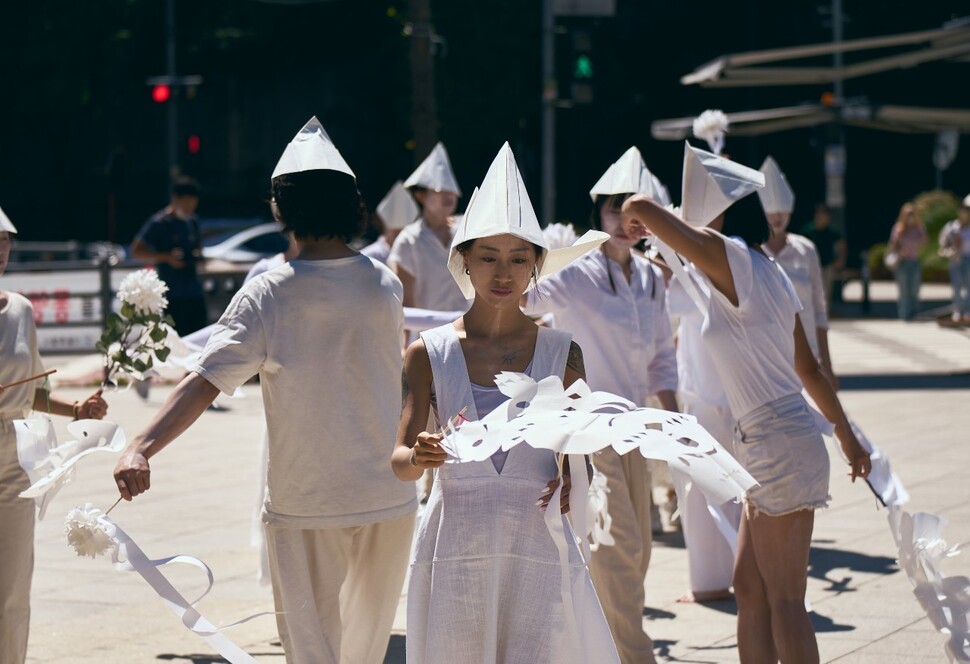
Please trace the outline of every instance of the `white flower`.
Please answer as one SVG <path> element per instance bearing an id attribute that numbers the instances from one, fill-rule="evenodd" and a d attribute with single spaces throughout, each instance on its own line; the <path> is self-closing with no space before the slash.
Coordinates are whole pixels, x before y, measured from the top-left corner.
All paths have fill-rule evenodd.
<path id="1" fill-rule="evenodd" d="M 702 112 L 693 122 L 693 134 L 698 138 L 705 140 L 716 154 L 720 154 L 724 144 L 724 137 L 729 128 L 729 122 L 727 116 L 720 110 L 712 109 Z"/>
<path id="2" fill-rule="evenodd" d="M 95 507 L 90 503 L 86 503 L 83 507 L 76 507 L 67 514 L 65 525 L 69 545 L 73 547 L 79 556 L 88 556 L 94 558 L 116 548 L 116 542 L 107 533 L 103 523 L 98 520 L 101 510 Z"/>
<path id="3" fill-rule="evenodd" d="M 144 269 L 130 274 L 124 278 L 120 285 L 117 296 L 119 300 L 130 304 L 142 313 L 161 314 L 167 306 L 168 302 L 164 295 L 168 291 L 168 287 L 159 279 L 155 271 Z"/>
<path id="4" fill-rule="evenodd" d="M 562 248 L 570 246 L 579 238 L 571 224 L 553 223 L 544 228 L 542 233 L 549 250 Z"/>

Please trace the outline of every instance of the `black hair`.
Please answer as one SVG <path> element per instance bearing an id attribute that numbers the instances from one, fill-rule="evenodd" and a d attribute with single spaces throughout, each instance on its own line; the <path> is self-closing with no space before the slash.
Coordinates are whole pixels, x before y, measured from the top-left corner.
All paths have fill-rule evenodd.
<path id="1" fill-rule="evenodd" d="M 199 196 L 201 191 L 201 187 L 196 179 L 186 176 L 179 176 L 173 181 L 172 188 L 172 196 Z"/>
<path id="2" fill-rule="evenodd" d="M 733 205 L 726 211 L 722 233 L 729 237 L 740 237 L 748 247 L 756 247 L 770 239 L 772 232 L 764 212 L 760 205 L 757 194 L 750 194 Z"/>
<path id="3" fill-rule="evenodd" d="M 274 216 L 283 227 L 284 232 L 293 232 L 297 239 L 337 238 L 344 242 L 349 242 L 364 231 L 366 224 L 366 209 L 354 178 L 347 174 L 330 170 L 313 170 L 284 174 L 272 179 L 272 199 L 275 203 Z"/>
<path id="4" fill-rule="evenodd" d="M 609 208 L 618 211 L 627 198 L 633 194 L 626 194 L 597 195 L 593 203 L 593 207 L 589 219 L 589 224 L 592 229 L 602 231 L 601 207 L 605 200 Z M 609 285 L 612 293 L 616 296 L 617 292 L 616 286 L 607 261 L 607 273 Z"/>

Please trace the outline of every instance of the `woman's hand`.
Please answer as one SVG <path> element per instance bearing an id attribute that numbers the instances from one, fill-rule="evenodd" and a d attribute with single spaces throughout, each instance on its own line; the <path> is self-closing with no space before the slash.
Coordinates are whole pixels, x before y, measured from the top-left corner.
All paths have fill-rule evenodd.
<path id="1" fill-rule="evenodd" d="M 621 210 L 621 222 L 624 234 L 631 238 L 641 239 L 650 235 L 650 231 L 643 222 L 640 215 L 641 206 L 637 204 L 644 200 L 651 200 L 646 196 L 641 194 L 637 194 L 628 198 L 623 204 Z"/>
<path id="2" fill-rule="evenodd" d="M 95 419 L 100 420 L 106 415 L 108 408 L 106 401 L 102 397 L 102 390 L 99 389 L 86 399 L 78 408 L 78 419 Z"/>
<path id="3" fill-rule="evenodd" d="M 570 475 L 562 475 L 562 489 L 560 499 L 560 510 L 563 515 L 569 513 L 569 498 L 571 486 Z M 559 480 L 551 480 L 546 487 L 546 492 L 542 495 L 536 503 L 542 512 L 546 511 L 553 494 L 559 484 Z"/>
<path id="4" fill-rule="evenodd" d="M 870 455 L 860 443 L 854 434 L 851 431 L 839 437 L 839 442 L 844 455 L 848 459 L 851 469 L 850 475 L 853 483 L 858 476 L 864 479 L 870 474 L 872 468 Z"/>
<path id="5" fill-rule="evenodd" d="M 410 461 L 411 465 L 422 469 L 437 468 L 444 464 L 448 456 L 447 452 L 439 445 L 444 435 L 437 433 L 422 432 L 418 434 L 416 442 L 412 448 Z"/>

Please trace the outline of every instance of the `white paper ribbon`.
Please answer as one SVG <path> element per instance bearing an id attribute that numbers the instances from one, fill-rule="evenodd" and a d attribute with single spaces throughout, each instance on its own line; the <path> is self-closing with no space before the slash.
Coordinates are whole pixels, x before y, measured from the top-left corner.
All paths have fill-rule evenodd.
<path id="1" fill-rule="evenodd" d="M 220 632 L 224 629 L 244 623 L 258 617 L 275 614 L 271 612 L 263 612 L 251 615 L 222 627 L 217 627 L 204 617 L 194 606 L 209 593 L 214 584 L 214 578 L 210 568 L 203 561 L 191 556 L 179 555 L 152 561 L 137 544 L 114 522 L 107 516 L 99 516 L 98 521 L 117 546 L 112 555 L 113 562 L 118 570 L 137 572 L 179 618 L 183 625 L 200 637 L 222 657 L 233 664 L 256 664 L 256 660 Z M 189 564 L 203 571 L 207 575 L 208 585 L 204 592 L 193 601 L 189 601 L 168 581 L 159 568 L 178 563 Z"/>

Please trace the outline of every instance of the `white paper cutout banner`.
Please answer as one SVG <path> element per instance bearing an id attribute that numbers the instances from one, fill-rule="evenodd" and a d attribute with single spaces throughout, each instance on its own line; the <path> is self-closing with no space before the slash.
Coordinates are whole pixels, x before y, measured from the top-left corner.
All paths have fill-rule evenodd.
<path id="1" fill-rule="evenodd" d="M 960 553 L 960 545 L 949 547 L 942 536 L 947 520 L 934 514 L 922 513 L 911 514 L 890 504 L 888 520 L 899 554 L 899 565 L 906 573 L 914 587 L 914 595 L 926 613 L 934 628 L 949 637 L 945 645 L 945 652 L 949 662 L 970 662 L 970 580 L 965 576 L 946 577 L 940 568 L 942 561 Z"/>
<path id="2" fill-rule="evenodd" d="M 183 625 L 200 637 L 221 656 L 233 664 L 256 664 L 257 660 L 253 658 L 222 633 L 224 629 L 241 624 L 258 617 L 275 614 L 271 612 L 258 613 L 219 628 L 205 618 L 194 606 L 209 593 L 214 584 L 214 578 L 210 568 L 203 561 L 191 556 L 179 555 L 152 561 L 137 544 L 113 521 L 107 516 L 97 514 L 95 527 L 101 529 L 113 543 L 111 559 L 118 570 L 137 572 L 179 618 Z M 207 588 L 199 597 L 190 602 L 168 581 L 159 568 L 177 563 L 188 564 L 200 569 L 208 579 Z M 91 505 L 84 508 L 92 514 Z M 96 515 L 98 511 L 94 509 L 92 516 Z"/>
<path id="3" fill-rule="evenodd" d="M 605 392 L 592 392 L 582 379 L 565 390 L 558 377 L 548 377 L 537 383 L 525 374 L 503 372 L 496 376 L 496 384 L 508 400 L 479 421 L 464 422 L 459 429 L 450 428 L 441 444 L 450 455 L 449 463 L 486 460 L 499 449 L 507 450 L 521 443 L 563 454 L 586 455 L 611 447 L 620 454 L 637 451 L 647 458 L 666 461 L 672 469 L 685 473 L 715 504 L 741 499 L 757 482 L 692 416 L 653 408 L 639 408 L 627 399 Z"/>
<path id="4" fill-rule="evenodd" d="M 81 459 L 97 452 L 120 452 L 126 444 L 125 434 L 121 427 L 108 421 L 87 419 L 72 422 L 67 425 L 68 431 L 75 438 L 59 445 L 49 416 L 42 415 L 32 419 L 14 421 L 17 440 L 18 458 L 32 485 L 19 494 L 21 498 L 34 498 L 39 509 L 37 519 L 43 519 L 49 504 L 61 487 L 73 479 L 76 465 Z"/>

